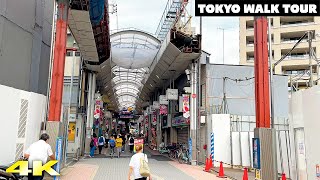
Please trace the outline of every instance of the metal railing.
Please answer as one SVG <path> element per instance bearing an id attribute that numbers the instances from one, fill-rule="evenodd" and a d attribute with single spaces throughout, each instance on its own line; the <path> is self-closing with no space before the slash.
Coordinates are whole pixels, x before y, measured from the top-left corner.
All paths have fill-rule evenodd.
<path id="1" fill-rule="evenodd" d="M 182 0 L 168 0 L 168 1 L 159 23 L 155 34 L 157 38 L 161 41 L 165 38 L 167 34 L 173 26 L 176 21 L 177 17 L 178 14 L 182 5 Z"/>

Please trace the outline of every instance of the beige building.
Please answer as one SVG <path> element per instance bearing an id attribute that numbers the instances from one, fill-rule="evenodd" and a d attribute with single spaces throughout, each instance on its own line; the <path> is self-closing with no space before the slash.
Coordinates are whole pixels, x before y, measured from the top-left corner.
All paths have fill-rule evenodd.
<path id="1" fill-rule="evenodd" d="M 308 31 L 312 31 L 315 36 L 313 38 L 312 45 L 318 59 L 320 56 L 320 17 L 306 16 L 305 17 L 299 16 L 295 16 L 285 17 L 281 16 L 279 17 L 272 17 L 271 23 L 272 27 L 271 31 L 272 35 L 272 46 L 274 62 L 278 61 L 282 56 L 288 53 L 301 36 Z M 305 86 L 309 78 L 309 57 L 309 46 L 306 38 L 294 49 L 288 57 L 275 67 L 275 74 L 286 74 L 291 75 L 294 80 L 293 81 L 297 88 Z M 253 17 L 240 17 L 240 64 L 245 65 L 253 65 L 254 61 L 254 21 Z M 313 66 L 314 80 L 316 80 L 316 61 L 313 59 Z"/>

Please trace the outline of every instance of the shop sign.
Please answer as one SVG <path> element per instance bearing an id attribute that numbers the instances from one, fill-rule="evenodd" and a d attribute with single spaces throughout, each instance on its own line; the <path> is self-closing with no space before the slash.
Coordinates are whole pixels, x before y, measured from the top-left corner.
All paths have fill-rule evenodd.
<path id="1" fill-rule="evenodd" d="M 185 118 L 189 118 L 190 116 L 190 108 L 189 103 L 190 105 L 190 99 L 188 94 L 184 94 L 182 95 L 183 99 L 183 117 Z"/>
<path id="2" fill-rule="evenodd" d="M 160 105 L 164 104 L 162 105 L 168 105 L 168 101 L 166 95 L 160 95 L 159 97 L 159 101 Z"/>
<path id="3" fill-rule="evenodd" d="M 177 117 L 176 117 L 173 119 L 172 126 L 180 126 L 189 125 L 190 123 L 190 119 L 189 118 L 185 118 L 181 116 Z"/>
<path id="4" fill-rule="evenodd" d="M 159 109 L 160 107 L 160 103 L 157 101 L 153 101 L 153 108 L 155 109 Z"/>
<path id="5" fill-rule="evenodd" d="M 178 100 L 178 89 L 167 89 L 166 94 L 167 99 L 170 100 Z"/>
<path id="6" fill-rule="evenodd" d="M 120 115 L 120 119 L 132 119 L 133 117 L 133 115 Z"/>

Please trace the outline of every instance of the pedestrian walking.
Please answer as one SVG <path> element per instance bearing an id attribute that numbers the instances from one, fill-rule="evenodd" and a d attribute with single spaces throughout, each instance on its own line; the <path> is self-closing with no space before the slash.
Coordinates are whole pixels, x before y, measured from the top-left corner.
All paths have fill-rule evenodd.
<path id="1" fill-rule="evenodd" d="M 99 154 L 101 154 L 102 149 L 105 144 L 106 141 L 105 140 L 104 136 L 101 134 L 98 140 L 98 142 Z"/>
<path id="2" fill-rule="evenodd" d="M 111 138 L 108 142 L 110 149 L 110 153 L 111 157 L 113 157 L 115 152 L 115 149 L 114 151 L 116 143 L 114 137 L 115 136 L 111 136 Z"/>
<path id="3" fill-rule="evenodd" d="M 110 139 L 109 138 L 108 130 L 105 134 L 105 142 L 109 142 Z M 108 143 L 106 143 L 105 147 L 108 148 Z"/>
<path id="4" fill-rule="evenodd" d="M 143 144 L 139 144 L 135 146 L 136 150 L 137 153 L 132 156 L 129 165 L 129 169 L 128 180 L 130 180 L 132 173 L 134 174 L 134 179 L 137 180 L 147 180 L 147 177 L 149 177 L 149 180 L 151 180 L 151 176 L 148 164 L 148 160 L 147 155 L 142 152 L 143 148 Z"/>
<path id="5" fill-rule="evenodd" d="M 40 140 L 30 145 L 30 147 L 26 150 L 24 154 L 24 158 L 28 159 L 29 165 L 29 167 L 33 167 L 33 161 L 42 161 L 43 165 L 47 163 L 48 156 L 51 160 L 55 160 L 55 156 L 52 151 L 51 147 L 48 143 L 49 137 L 49 135 L 45 133 L 40 136 Z M 43 178 L 43 173 L 42 176 L 33 176 L 32 173 L 29 173 L 28 175 L 28 179 L 31 180 L 42 180 Z"/>
<path id="6" fill-rule="evenodd" d="M 133 153 L 134 143 L 134 139 L 131 135 L 129 138 L 129 141 L 130 153 Z"/>
<path id="7" fill-rule="evenodd" d="M 123 141 L 122 142 L 122 152 L 126 151 L 125 150 L 126 140 L 126 137 L 124 133 L 121 137 Z"/>
<path id="8" fill-rule="evenodd" d="M 97 136 L 94 132 L 90 143 L 90 157 L 94 157 L 94 153 L 98 145 L 98 141 Z"/>
<path id="9" fill-rule="evenodd" d="M 119 136 L 121 135 L 118 135 L 116 141 L 117 156 L 119 158 L 121 153 L 123 141 L 121 137 Z"/>

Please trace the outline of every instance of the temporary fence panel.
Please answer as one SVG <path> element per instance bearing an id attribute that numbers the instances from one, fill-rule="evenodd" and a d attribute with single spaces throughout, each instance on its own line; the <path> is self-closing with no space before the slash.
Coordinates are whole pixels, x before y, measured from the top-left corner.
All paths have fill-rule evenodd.
<path id="1" fill-rule="evenodd" d="M 255 116 L 246 116 L 230 115 L 230 123 L 231 125 L 230 130 L 232 135 L 231 138 L 232 144 L 231 142 L 232 150 L 231 154 L 232 158 L 231 164 L 235 166 L 248 167 L 252 167 L 253 162 L 252 151 L 252 139 L 254 136 L 255 120 Z M 290 147 L 291 139 L 289 138 L 288 121 L 286 118 L 277 118 L 276 121 L 275 127 L 277 131 L 276 137 L 277 141 L 276 143 L 277 147 L 278 171 L 280 173 L 286 173 L 287 177 L 291 177 L 292 169 L 290 169 L 291 159 L 291 154 Z"/>
<path id="2" fill-rule="evenodd" d="M 294 129 L 295 145 L 296 156 L 297 166 L 297 176 L 299 180 L 303 180 L 307 179 L 307 174 L 306 157 L 305 147 L 304 134 L 304 129 L 302 128 L 296 128 L 298 129 Z"/>
<path id="3" fill-rule="evenodd" d="M 250 155 L 251 157 L 250 149 L 250 145 L 251 139 L 249 139 L 249 136 L 250 132 L 240 132 L 240 138 L 241 144 L 239 145 L 241 145 L 240 149 L 241 155 L 241 165 L 246 167 L 250 167 L 251 163 L 250 165 Z"/>
<path id="4" fill-rule="evenodd" d="M 249 145 L 250 151 L 250 167 L 253 167 L 253 147 L 252 140 L 254 137 L 254 132 L 249 132 L 250 142 L 250 147 Z"/>
<path id="5" fill-rule="evenodd" d="M 217 161 L 221 161 L 225 163 L 231 164 L 231 151 L 230 140 L 231 136 L 230 131 L 230 115 L 226 114 L 213 114 L 212 117 L 212 133 L 213 131 L 215 137 L 214 141 L 215 159 Z M 213 163 L 216 167 L 220 165 L 219 164 L 218 162 Z M 223 166 L 227 167 L 227 164 Z"/>
<path id="6" fill-rule="evenodd" d="M 236 165 L 240 165 L 242 164 L 241 159 L 241 141 L 239 141 L 240 135 L 240 133 L 238 132 L 233 132 L 231 133 L 232 135 L 232 160 L 231 164 Z"/>

